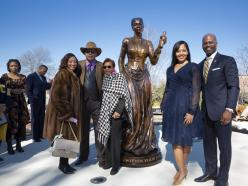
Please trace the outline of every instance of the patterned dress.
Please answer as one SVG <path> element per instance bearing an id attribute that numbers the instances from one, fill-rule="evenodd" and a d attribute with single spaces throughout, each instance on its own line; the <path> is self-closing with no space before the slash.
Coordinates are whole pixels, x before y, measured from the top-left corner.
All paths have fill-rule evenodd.
<path id="1" fill-rule="evenodd" d="M 18 93 L 14 91 L 20 89 L 25 90 L 25 86 L 26 76 L 21 74 L 18 75 L 20 79 L 13 79 L 9 77 L 7 73 L 2 75 L 2 78 L 5 80 L 7 89 L 10 89 L 11 97 L 13 106 L 9 111 L 8 116 L 9 114 L 9 132 L 13 132 L 15 128 L 17 130 L 16 137 L 16 138 L 20 138 L 20 140 L 24 140 L 26 136 L 26 126 L 29 122 L 30 120 L 29 111 L 28 113 L 27 103 L 23 92 L 19 93 Z"/>

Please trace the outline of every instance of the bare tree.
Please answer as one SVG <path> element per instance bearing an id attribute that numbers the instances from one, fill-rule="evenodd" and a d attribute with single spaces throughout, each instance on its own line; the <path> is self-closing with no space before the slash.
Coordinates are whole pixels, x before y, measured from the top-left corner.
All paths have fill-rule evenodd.
<path id="1" fill-rule="evenodd" d="M 153 65 L 149 62 L 147 62 L 147 68 L 150 74 L 151 79 L 152 83 L 157 85 L 162 83 L 163 81 L 165 84 L 166 78 L 166 71 L 169 65 L 168 59 L 168 55 L 166 53 L 166 49 L 167 43 L 162 50 L 158 63 L 155 65 Z M 144 38 L 153 42 L 154 48 L 156 48 L 158 44 L 161 33 L 156 32 L 154 29 L 147 27 L 144 30 Z"/>
<path id="2" fill-rule="evenodd" d="M 239 69 L 240 91 L 240 101 L 242 104 L 245 100 L 248 101 L 248 44 L 246 44 L 240 49 L 239 49 L 237 58 L 237 62 Z"/>
<path id="3" fill-rule="evenodd" d="M 163 93 L 165 88 L 166 76 L 166 71 L 169 66 L 168 54 L 166 50 L 166 49 L 168 46 L 168 44 L 166 44 L 162 50 L 158 63 L 156 65 L 152 65 L 149 61 L 146 63 L 148 71 L 149 71 L 152 84 L 152 106 L 155 107 L 159 107 L 163 97 Z M 156 48 L 158 44 L 161 33 L 159 33 L 152 29 L 148 27 L 147 26 L 144 30 L 144 38 L 148 40 L 152 41 L 154 48 Z"/>
<path id="4" fill-rule="evenodd" d="M 48 76 L 53 74 L 55 69 L 54 68 L 52 64 L 52 62 L 50 52 L 48 49 L 43 48 L 39 47 L 41 48 L 36 48 L 28 51 L 24 53 L 19 57 L 17 58 L 20 60 L 22 67 L 22 72 L 27 75 L 28 74 L 33 72 L 37 69 L 39 65 L 43 64 L 47 66 L 48 68 Z"/>

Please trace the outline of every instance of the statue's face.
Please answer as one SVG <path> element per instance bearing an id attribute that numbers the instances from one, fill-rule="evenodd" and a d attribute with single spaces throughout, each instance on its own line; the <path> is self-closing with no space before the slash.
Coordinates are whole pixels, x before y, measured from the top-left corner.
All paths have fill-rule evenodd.
<path id="1" fill-rule="evenodd" d="M 144 26 L 142 22 L 140 21 L 142 20 L 137 19 L 133 21 L 132 28 L 135 33 L 142 33 L 143 31 Z"/>

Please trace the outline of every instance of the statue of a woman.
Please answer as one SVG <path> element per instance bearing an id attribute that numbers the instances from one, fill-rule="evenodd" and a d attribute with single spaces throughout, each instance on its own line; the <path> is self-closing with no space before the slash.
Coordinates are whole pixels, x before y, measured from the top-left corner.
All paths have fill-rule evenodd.
<path id="1" fill-rule="evenodd" d="M 123 148 L 124 152 L 131 154 L 135 157 L 143 157 L 157 150 L 158 150 L 157 142 L 154 130 L 154 126 L 152 122 L 152 107 L 151 103 L 152 99 L 151 86 L 150 76 L 145 64 L 147 57 L 149 57 L 152 65 L 155 65 L 158 61 L 163 46 L 166 42 L 167 38 L 164 32 L 161 37 L 158 45 L 155 52 L 151 41 L 142 38 L 142 34 L 144 26 L 142 18 L 133 18 L 131 22 L 132 28 L 134 32 L 134 36 L 132 37 L 126 38 L 123 40 L 119 59 L 119 67 L 120 71 L 125 75 L 127 79 L 133 105 L 134 121 L 134 127 L 133 131 L 128 127 L 124 130 Z M 127 66 L 125 66 L 125 55 L 127 55 L 128 61 Z"/>

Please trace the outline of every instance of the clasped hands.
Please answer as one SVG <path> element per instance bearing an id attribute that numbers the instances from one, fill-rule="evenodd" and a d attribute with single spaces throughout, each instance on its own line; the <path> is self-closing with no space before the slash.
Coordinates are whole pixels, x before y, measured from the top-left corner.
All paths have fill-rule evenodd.
<path id="1" fill-rule="evenodd" d="M 116 119 L 120 118 L 120 114 L 118 112 L 114 112 L 112 116 L 112 118 Z"/>

